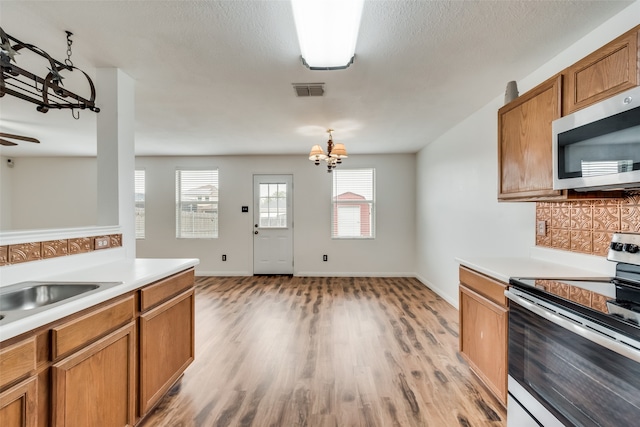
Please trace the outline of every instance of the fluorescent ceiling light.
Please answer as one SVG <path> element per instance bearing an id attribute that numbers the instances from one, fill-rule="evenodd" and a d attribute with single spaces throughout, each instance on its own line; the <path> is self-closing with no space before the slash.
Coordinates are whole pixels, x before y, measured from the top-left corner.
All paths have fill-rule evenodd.
<path id="1" fill-rule="evenodd" d="M 354 55 L 364 0 L 291 0 L 298 38 L 303 59 L 310 68 L 346 68 L 352 61 Z"/>

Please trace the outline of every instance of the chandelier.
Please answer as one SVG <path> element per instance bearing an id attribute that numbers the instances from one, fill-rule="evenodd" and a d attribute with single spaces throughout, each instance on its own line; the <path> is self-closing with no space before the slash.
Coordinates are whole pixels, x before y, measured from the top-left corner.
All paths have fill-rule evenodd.
<path id="1" fill-rule="evenodd" d="M 328 129 L 329 139 L 327 142 L 327 154 L 325 154 L 321 146 L 317 144 L 313 146 L 309 155 L 309 160 L 313 161 L 315 165 L 319 165 L 321 160 L 324 160 L 327 164 L 328 170 L 326 171 L 330 173 L 338 166 L 336 165 L 341 164 L 343 159 L 348 157 L 344 144 L 340 143 L 333 144 L 332 135 L 333 129 Z"/>

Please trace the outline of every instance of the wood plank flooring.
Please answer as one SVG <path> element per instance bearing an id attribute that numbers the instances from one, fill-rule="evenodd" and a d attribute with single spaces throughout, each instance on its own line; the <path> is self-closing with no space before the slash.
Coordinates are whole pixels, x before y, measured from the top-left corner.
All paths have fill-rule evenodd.
<path id="1" fill-rule="evenodd" d="M 144 426 L 254 426 L 258 427 L 397 426 L 506 426 L 505 410 L 487 392 L 458 355 L 458 311 L 416 280 L 404 278 L 315 278 L 276 276 L 250 277 L 203 277 L 196 280 L 196 360 L 186 371 L 179 391 L 164 398 L 153 414 L 145 421 Z"/>

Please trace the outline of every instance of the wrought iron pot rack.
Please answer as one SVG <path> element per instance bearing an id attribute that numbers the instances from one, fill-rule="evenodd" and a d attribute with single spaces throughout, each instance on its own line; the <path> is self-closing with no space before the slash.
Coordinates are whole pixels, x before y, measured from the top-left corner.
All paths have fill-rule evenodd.
<path id="1" fill-rule="evenodd" d="M 67 31 L 67 58 L 64 63 L 54 59 L 43 50 L 33 45 L 25 43 L 6 33 L 0 28 L 0 65 L 1 69 L 0 86 L 0 98 L 6 94 L 14 96 L 37 105 L 37 111 L 45 113 L 52 109 L 71 109 L 74 118 L 79 118 L 79 111 L 76 116 L 74 111 L 87 109 L 97 113 L 101 110 L 95 104 L 95 87 L 90 77 L 82 70 L 74 66 L 71 60 L 71 32 Z M 49 72 L 45 77 L 41 77 L 18 66 L 16 60 L 16 55 L 20 54 L 23 49 L 45 58 L 50 64 Z M 80 96 L 63 87 L 61 71 L 80 71 L 87 79 L 90 89 L 89 99 Z"/>

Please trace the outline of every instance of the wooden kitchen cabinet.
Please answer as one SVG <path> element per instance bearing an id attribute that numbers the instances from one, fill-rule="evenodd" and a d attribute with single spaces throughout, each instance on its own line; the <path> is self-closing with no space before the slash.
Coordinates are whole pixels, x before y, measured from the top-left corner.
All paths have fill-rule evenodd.
<path id="1" fill-rule="evenodd" d="M 195 349 L 195 332 L 194 275 L 192 269 L 142 289 L 140 292 L 141 312 L 139 324 L 140 342 L 139 364 L 140 368 L 139 413 L 142 415 L 150 411 L 160 399 L 179 379 L 184 371 L 194 361 Z M 172 296 L 177 292 L 181 292 L 176 296 Z"/>
<path id="2" fill-rule="evenodd" d="M 135 321 L 131 322 L 53 365 L 52 370 L 52 427 L 83 427 L 90 426 L 113 427 L 133 426 L 135 422 L 135 353 L 136 344 Z"/>
<path id="3" fill-rule="evenodd" d="M 552 121 L 560 117 L 561 87 L 561 76 L 557 75 L 498 110 L 498 150 L 499 188 L 498 199 L 503 201 L 510 200 L 533 200 L 547 198 L 563 198 L 563 191 L 553 190 L 552 159 Z"/>
<path id="4" fill-rule="evenodd" d="M 0 426 L 5 427 L 36 427 L 38 424 L 38 403 L 37 376 L 34 376 L 0 393 Z"/>
<path id="5" fill-rule="evenodd" d="M 634 87 L 640 85 L 639 43 L 640 25 L 607 44 L 563 71 L 563 115 L 567 115 L 577 110 L 591 105 L 597 102 Z"/>
<path id="6" fill-rule="evenodd" d="M 36 427 L 38 423 L 38 377 L 36 371 L 36 340 L 33 336 L 0 350 L 0 398 L 0 427 Z"/>
<path id="7" fill-rule="evenodd" d="M 506 406 L 507 398 L 507 376 L 508 370 L 507 355 L 508 313 L 506 298 L 504 295 L 507 285 L 464 267 L 460 267 L 459 305 L 460 327 L 459 343 L 461 356 L 468 362 L 471 369 L 483 382 L 501 403 Z"/>
<path id="8" fill-rule="evenodd" d="M 136 341 L 135 307 L 135 299 L 132 294 L 90 311 L 83 315 L 51 328 L 53 363 L 51 368 L 52 376 L 52 427 L 81 427 L 93 425 L 108 427 L 134 426 L 135 422 Z"/>
<path id="9" fill-rule="evenodd" d="M 0 427 L 85 427 L 89 426 L 110 427 L 133 426 L 139 424 L 158 401 L 179 379 L 186 368 L 194 359 L 195 336 L 194 297 L 194 269 L 190 268 L 146 286 L 81 311 L 0 343 Z"/>

